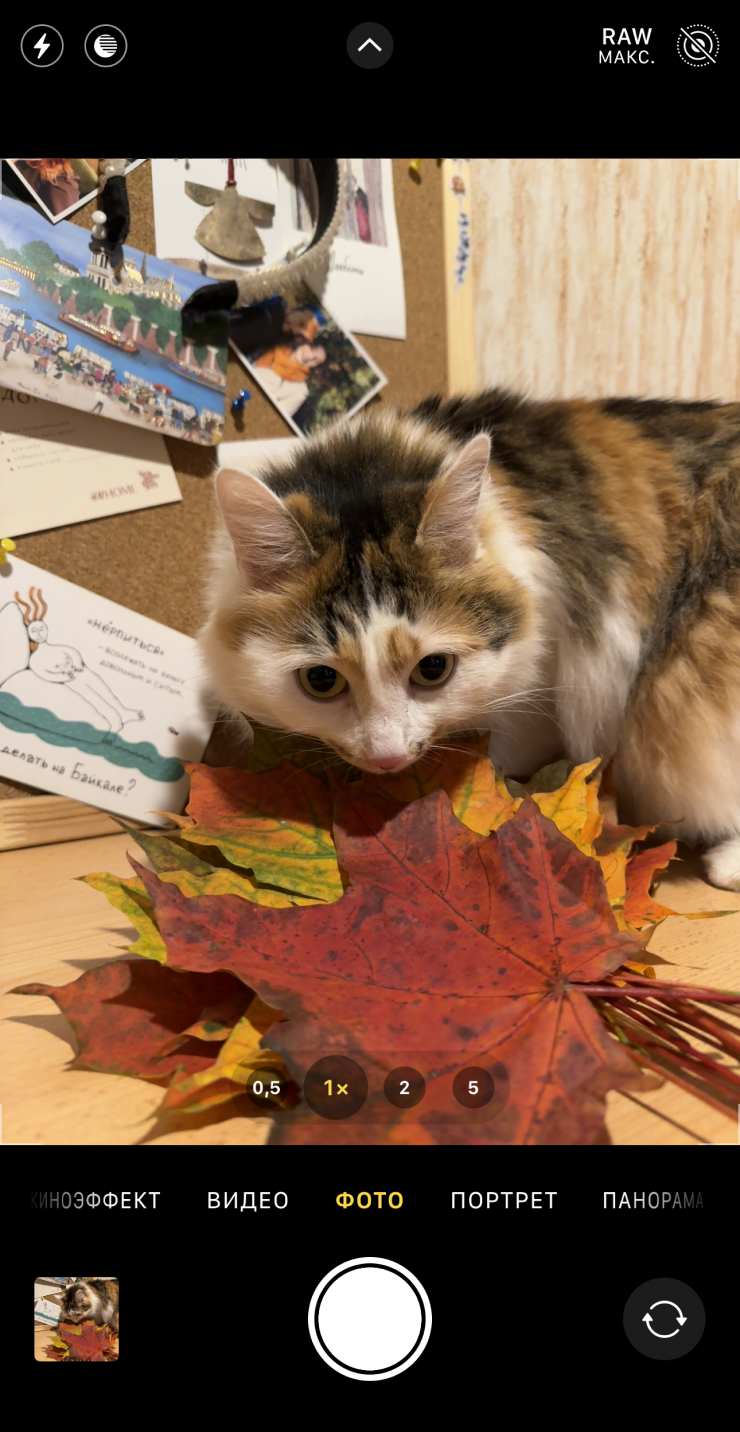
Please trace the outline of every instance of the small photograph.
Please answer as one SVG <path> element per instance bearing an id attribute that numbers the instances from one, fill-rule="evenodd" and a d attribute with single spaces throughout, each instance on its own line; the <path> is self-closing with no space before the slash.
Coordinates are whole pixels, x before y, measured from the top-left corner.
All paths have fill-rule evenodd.
<path id="1" fill-rule="evenodd" d="M 44 1362 L 95 1361 L 116 1361 L 119 1356 L 119 1280 L 115 1278 L 35 1277 L 34 1282 L 34 1356 L 36 1361 Z"/>
<path id="2" fill-rule="evenodd" d="M 384 204 L 382 160 L 378 158 L 341 159 L 346 183 L 345 210 L 337 237 L 357 242 L 387 247 L 388 243 Z M 308 159 L 289 160 L 293 219 L 296 229 L 306 233 L 314 230 L 318 214 L 318 193 L 312 167 Z"/>
<path id="3" fill-rule="evenodd" d="M 346 183 L 345 213 L 338 232 L 341 237 L 373 245 L 387 246 L 386 226 L 383 205 L 382 162 L 380 158 L 343 159 Z"/>
<path id="4" fill-rule="evenodd" d="M 238 328 L 232 331 L 232 345 L 252 376 L 296 433 L 304 437 L 343 416 L 351 416 L 382 388 L 387 380 L 356 340 L 340 327 L 305 284 L 298 284 L 291 294 L 275 299 L 267 311 L 270 331 L 262 333 L 259 346 L 243 348 Z"/>
<path id="5" fill-rule="evenodd" d="M 339 317 L 345 329 L 354 334 L 406 339 L 406 326 L 403 266 L 394 197 L 393 167 L 391 158 L 339 159 L 345 183 L 345 197 L 340 226 L 325 262 L 310 274 L 310 286 L 324 304 Z M 292 232 L 286 234 L 285 251 L 300 253 L 315 231 L 318 214 L 318 190 L 311 162 L 305 159 L 278 161 L 278 215 L 292 223 Z"/>
<path id="6" fill-rule="evenodd" d="M 99 159 L 77 159 L 42 158 L 38 159 L 8 159 L 8 163 L 34 198 L 44 214 L 54 223 L 68 215 L 90 199 L 101 187 L 98 173 Z M 126 173 L 143 162 L 143 159 L 126 159 Z"/>

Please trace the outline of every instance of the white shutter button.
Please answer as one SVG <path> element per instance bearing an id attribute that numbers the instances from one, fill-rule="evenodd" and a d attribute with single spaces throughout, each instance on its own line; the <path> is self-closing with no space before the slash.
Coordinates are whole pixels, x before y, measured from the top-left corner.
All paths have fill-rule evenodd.
<path id="1" fill-rule="evenodd" d="M 424 1287 L 408 1269 L 388 1259 L 367 1257 L 348 1261 L 332 1269 L 320 1282 L 312 1295 L 309 1311 L 309 1332 L 315 1349 L 326 1363 L 340 1374 L 356 1380 L 369 1381 L 391 1378 L 404 1371 L 416 1361 L 426 1347 L 431 1331 L 431 1307 Z"/>

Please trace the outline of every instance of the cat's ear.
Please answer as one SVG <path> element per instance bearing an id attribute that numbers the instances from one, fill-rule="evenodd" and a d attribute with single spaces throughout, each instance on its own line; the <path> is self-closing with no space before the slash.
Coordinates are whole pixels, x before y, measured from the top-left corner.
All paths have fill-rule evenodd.
<path id="1" fill-rule="evenodd" d="M 217 474 L 215 490 L 234 549 L 239 569 L 251 587 L 267 590 L 277 585 L 297 567 L 307 562 L 312 554 L 308 539 L 283 502 L 259 478 L 235 470 L 225 469 Z"/>
<path id="2" fill-rule="evenodd" d="M 432 483 L 427 494 L 416 540 L 419 545 L 430 548 L 444 565 L 453 565 L 473 560 L 478 544 L 476 514 L 482 486 L 486 475 L 490 458 L 490 437 L 486 434 L 479 434 L 470 440 L 457 456 L 453 464 Z"/>

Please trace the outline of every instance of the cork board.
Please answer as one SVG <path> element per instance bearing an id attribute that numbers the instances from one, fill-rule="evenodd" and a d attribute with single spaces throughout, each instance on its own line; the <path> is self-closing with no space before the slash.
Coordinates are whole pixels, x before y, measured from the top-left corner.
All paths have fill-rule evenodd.
<path id="1" fill-rule="evenodd" d="M 202 619 L 201 591 L 212 505 L 209 477 L 215 466 L 214 451 L 174 439 L 165 439 L 182 493 L 182 503 L 107 517 L 18 538 L 17 556 L 186 634 L 195 635 Z M 406 409 L 429 394 L 446 391 L 446 349 L 441 178 L 434 162 L 427 162 L 421 184 L 410 176 L 408 159 L 393 160 L 396 210 L 403 257 L 407 315 L 407 339 L 403 341 L 362 336 L 362 342 L 389 380 L 376 402 Z M 292 435 L 286 423 L 250 379 L 233 354 L 229 354 L 224 449 L 229 441 Z M 128 244 L 154 253 L 154 226 L 150 166 L 148 160 L 127 178 L 132 220 Z M 205 757 L 210 764 L 227 764 L 236 757 L 219 722 Z M 242 386 L 252 393 L 238 426 L 230 413 L 230 402 Z M 39 793 L 31 788 L 0 781 L 0 798 Z M 90 229 L 94 199 L 72 216 L 72 221 Z"/>

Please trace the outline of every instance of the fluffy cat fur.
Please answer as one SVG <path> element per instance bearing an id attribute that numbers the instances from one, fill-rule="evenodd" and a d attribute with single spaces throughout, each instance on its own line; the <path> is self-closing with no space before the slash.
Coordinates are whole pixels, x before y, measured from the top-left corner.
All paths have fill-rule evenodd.
<path id="1" fill-rule="evenodd" d="M 119 1285 L 117 1279 L 78 1279 L 76 1283 L 66 1288 L 60 1297 L 61 1313 L 61 1321 L 77 1324 L 92 1318 L 98 1327 L 108 1323 L 113 1333 L 119 1333 Z"/>
<path id="2" fill-rule="evenodd" d="M 376 771 L 443 757 L 450 733 L 472 728 L 491 730 L 490 756 L 509 773 L 523 778 L 561 754 L 575 761 L 612 756 L 621 818 L 634 824 L 670 822 L 664 834 L 708 843 L 708 874 L 716 884 L 740 890 L 740 404 L 632 400 L 531 402 L 501 390 L 468 399 L 431 399 L 403 418 L 381 409 L 329 428 L 251 476 L 227 469 L 216 475 L 218 510 L 206 622 L 199 641 L 210 679 L 227 709 L 270 726 L 316 736 L 357 768 Z M 328 700 L 305 690 L 296 672 L 332 667 L 346 687 Z M 419 661 L 435 652 L 454 658 L 452 673 L 438 686 L 416 685 Z"/>

